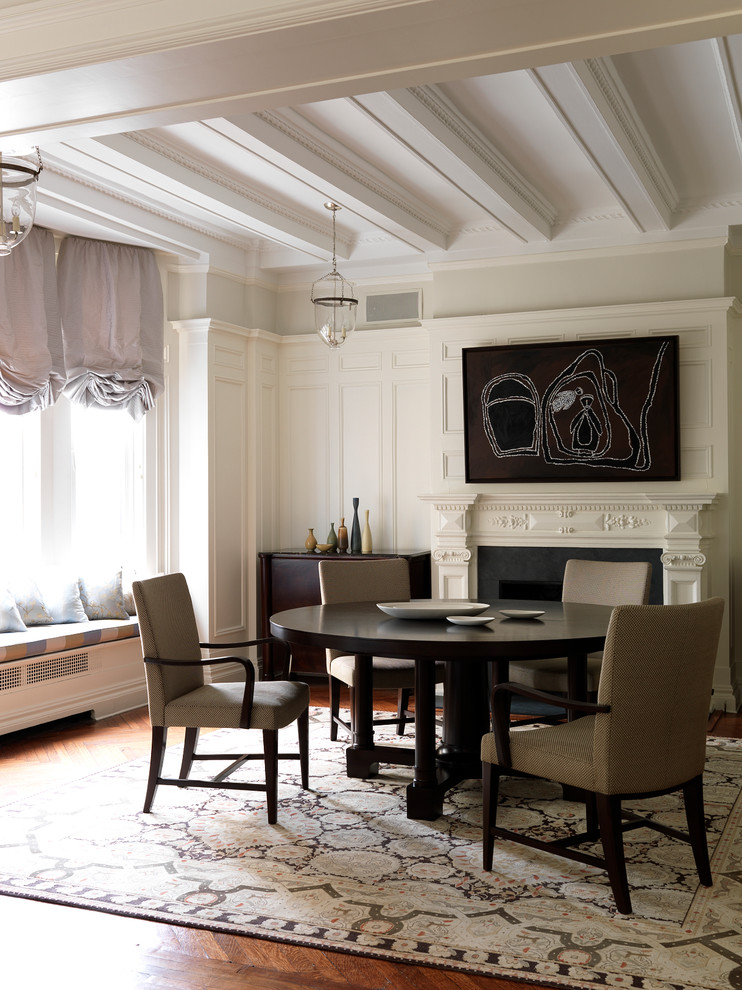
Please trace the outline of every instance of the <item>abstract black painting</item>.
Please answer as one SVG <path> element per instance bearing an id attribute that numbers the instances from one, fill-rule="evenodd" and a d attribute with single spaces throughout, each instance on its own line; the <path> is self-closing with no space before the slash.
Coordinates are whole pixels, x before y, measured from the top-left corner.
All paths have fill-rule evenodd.
<path id="1" fill-rule="evenodd" d="M 617 481 L 660 481 L 679 480 L 678 393 L 678 336 L 654 336 L 572 342 L 475 347 L 462 349 L 462 360 L 465 419 L 465 469 L 467 482 L 606 480 Z"/>

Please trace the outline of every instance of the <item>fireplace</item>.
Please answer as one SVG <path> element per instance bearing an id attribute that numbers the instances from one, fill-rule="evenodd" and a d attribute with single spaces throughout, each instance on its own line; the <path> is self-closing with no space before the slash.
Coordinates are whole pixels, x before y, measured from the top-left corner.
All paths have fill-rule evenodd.
<path id="1" fill-rule="evenodd" d="M 648 561 L 652 566 L 652 578 L 650 588 L 650 604 L 663 603 L 663 570 L 661 549 L 635 548 L 620 548 L 479 546 L 477 554 L 477 596 L 486 601 L 502 598 L 561 601 L 561 583 L 566 561 L 571 558 L 607 561 Z"/>
<path id="2" fill-rule="evenodd" d="M 712 515 L 716 497 L 710 494 L 694 495 L 644 494 L 615 497 L 574 494 L 516 496 L 470 493 L 420 497 L 432 505 L 431 535 L 433 570 L 433 596 L 443 598 L 500 598 L 499 580 L 535 580 L 561 583 L 565 560 L 574 555 L 591 559 L 650 560 L 653 570 L 651 602 L 668 604 L 696 601 L 709 596 L 707 556 L 713 545 Z"/>

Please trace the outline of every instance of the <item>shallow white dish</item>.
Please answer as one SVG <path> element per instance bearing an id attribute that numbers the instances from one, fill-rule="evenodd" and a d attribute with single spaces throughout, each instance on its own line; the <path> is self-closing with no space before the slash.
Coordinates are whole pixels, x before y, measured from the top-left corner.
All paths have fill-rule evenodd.
<path id="1" fill-rule="evenodd" d="M 451 615 L 477 615 L 489 608 L 489 604 L 464 601 L 448 600 L 412 600 L 407 602 L 392 602 L 378 603 L 378 608 L 392 617 L 406 619 L 421 619 L 428 620 L 443 619 Z"/>
<path id="2" fill-rule="evenodd" d="M 528 619 L 540 617 L 545 614 L 544 610 L 532 610 L 510 609 L 505 610 L 500 610 L 500 614 L 508 618 Z"/>
<path id="3" fill-rule="evenodd" d="M 447 615 L 446 619 L 452 623 L 459 625 L 465 625 L 476 626 L 485 625 L 493 621 L 493 616 L 479 615 Z"/>

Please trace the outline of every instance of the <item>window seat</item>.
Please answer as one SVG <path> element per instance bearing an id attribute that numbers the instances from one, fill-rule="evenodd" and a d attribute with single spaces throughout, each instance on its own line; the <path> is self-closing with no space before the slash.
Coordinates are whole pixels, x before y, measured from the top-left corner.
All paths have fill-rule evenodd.
<path id="1" fill-rule="evenodd" d="M 24 631 L 0 633 L 0 735 L 64 717 L 89 711 L 94 718 L 106 717 L 146 704 L 146 690 L 137 616 L 126 619 L 96 619 L 87 621 L 30 626 Z"/>

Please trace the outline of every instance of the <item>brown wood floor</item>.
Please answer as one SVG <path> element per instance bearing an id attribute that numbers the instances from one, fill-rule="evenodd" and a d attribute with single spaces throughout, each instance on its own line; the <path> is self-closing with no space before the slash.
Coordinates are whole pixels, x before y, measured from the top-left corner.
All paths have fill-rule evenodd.
<path id="1" fill-rule="evenodd" d="M 528 990 L 538 985 L 465 975 L 424 967 L 392 964 L 330 951 L 298 948 L 266 941 L 132 919 L 0 895 L 0 942 L 2 986 L 36 990 L 50 986 L 100 986 L 110 990 L 157 988 L 164 990 L 217 990 L 299 988 L 306 990 L 491 990 Z M 145 708 L 95 723 L 85 718 L 67 720 L 0 737 L 0 778 L 4 802 L 143 755 L 149 752 L 149 726 Z M 710 720 L 709 731 L 714 735 L 742 737 L 742 716 L 720 715 Z M 312 690 L 315 705 L 328 702 L 323 687 Z M 173 731 L 173 743 L 180 739 Z"/>

